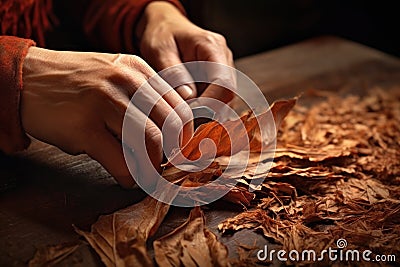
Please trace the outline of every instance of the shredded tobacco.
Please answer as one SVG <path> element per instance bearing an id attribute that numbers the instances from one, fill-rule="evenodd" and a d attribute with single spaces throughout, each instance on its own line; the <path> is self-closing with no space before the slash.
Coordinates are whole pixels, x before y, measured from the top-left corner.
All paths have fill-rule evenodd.
<path id="1" fill-rule="evenodd" d="M 326 99 L 309 108 L 297 105 L 282 124 L 278 136 L 278 146 L 273 165 L 269 173 L 254 173 L 255 177 L 265 178 L 262 186 L 257 190 L 253 208 L 223 222 L 219 226 L 219 230 L 225 233 L 239 230 L 244 228 L 257 230 L 271 241 L 282 245 L 285 251 L 312 249 L 319 252 L 330 246 L 334 248 L 336 239 L 343 238 L 349 243 L 346 249 L 371 250 L 375 254 L 395 254 L 397 260 L 400 256 L 400 87 L 386 91 L 374 87 L 363 97 L 353 95 L 341 98 L 338 94 L 323 92 Z M 252 176 L 239 181 L 248 186 Z"/>

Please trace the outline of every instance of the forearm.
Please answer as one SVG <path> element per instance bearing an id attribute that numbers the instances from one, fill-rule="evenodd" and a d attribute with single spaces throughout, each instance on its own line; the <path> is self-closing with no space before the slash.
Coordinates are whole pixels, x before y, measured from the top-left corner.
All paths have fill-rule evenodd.
<path id="1" fill-rule="evenodd" d="M 30 46 L 35 45 L 35 43 L 31 40 L 8 36 L 0 36 L 0 150 L 6 153 L 11 153 L 26 148 L 30 142 L 22 127 L 20 113 L 20 93 L 23 87 L 22 78 L 22 67 L 24 59 Z"/>

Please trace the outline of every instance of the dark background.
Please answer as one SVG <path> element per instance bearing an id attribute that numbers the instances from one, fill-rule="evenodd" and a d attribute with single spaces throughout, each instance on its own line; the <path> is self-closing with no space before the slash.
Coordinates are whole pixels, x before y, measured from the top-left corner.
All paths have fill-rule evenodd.
<path id="1" fill-rule="evenodd" d="M 373 47 L 396 56 L 400 56 L 399 25 L 400 9 L 396 6 L 398 1 L 326 0 L 246 0 L 237 1 L 227 0 L 181 0 L 184 5 L 191 20 L 201 27 L 221 33 L 225 36 L 236 58 L 279 47 L 313 37 L 323 35 L 335 35 Z M 56 13 L 62 23 L 59 27 L 58 33 L 50 36 L 49 48 L 77 50 L 96 50 L 88 46 L 78 26 L 73 24 L 73 20 L 64 7 L 58 6 Z M 65 1 L 54 1 L 59 3 Z"/>
<path id="2" fill-rule="evenodd" d="M 335 0 L 249 0 L 245 1 L 215 0 L 182 0 L 185 6 L 189 16 L 196 24 L 211 30 L 224 34 L 236 57 L 240 57 L 258 52 L 275 48 L 315 36 L 324 35 L 335 35 L 361 43 L 400 57 L 400 44 L 399 39 L 400 29 L 400 14 L 399 1 L 374 1 L 352 0 L 345 1 Z"/>

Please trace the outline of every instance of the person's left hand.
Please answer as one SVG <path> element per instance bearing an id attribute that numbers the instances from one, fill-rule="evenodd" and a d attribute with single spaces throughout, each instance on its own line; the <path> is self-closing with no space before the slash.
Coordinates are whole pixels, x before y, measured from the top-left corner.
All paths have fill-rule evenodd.
<path id="1" fill-rule="evenodd" d="M 143 15 L 139 21 L 136 30 L 136 35 L 139 42 L 139 48 L 143 58 L 158 71 L 184 62 L 193 61 L 209 61 L 219 63 L 233 67 L 233 59 L 231 50 L 227 46 L 225 38 L 219 34 L 202 29 L 192 23 L 174 6 L 168 2 L 156 1 L 149 4 L 146 8 Z M 232 91 L 223 88 L 214 84 L 207 86 L 204 91 L 198 92 L 196 88 L 193 84 L 179 86 L 176 90 L 185 100 L 199 96 L 212 98 L 227 103 L 232 100 L 234 95 Z M 233 75 L 225 78 L 223 73 L 214 73 L 212 79 L 234 79 Z M 188 73 L 181 73 L 180 75 L 184 76 Z M 183 72 L 183 67 L 179 69 Z M 236 83 L 232 80 L 231 84 Z"/>

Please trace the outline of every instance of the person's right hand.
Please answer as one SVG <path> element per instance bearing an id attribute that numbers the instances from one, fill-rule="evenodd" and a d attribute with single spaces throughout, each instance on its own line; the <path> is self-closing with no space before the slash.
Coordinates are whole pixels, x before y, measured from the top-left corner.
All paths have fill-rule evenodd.
<path id="1" fill-rule="evenodd" d="M 23 64 L 23 89 L 21 95 L 21 113 L 22 125 L 27 133 L 38 139 L 56 146 L 68 153 L 73 154 L 87 153 L 91 157 L 101 163 L 116 180 L 124 187 L 131 187 L 135 184 L 126 165 L 121 144 L 123 119 L 131 97 L 136 91 L 147 79 L 156 74 L 143 60 L 136 56 L 131 55 L 53 51 L 39 48 L 31 47 Z M 160 171 L 160 164 L 163 158 L 162 147 L 162 134 L 160 129 L 169 114 L 173 114 L 172 126 L 178 135 L 181 129 L 177 129 L 181 122 L 190 120 L 192 115 L 189 107 L 179 95 L 165 83 L 161 83 L 157 86 L 146 88 L 145 94 L 139 94 L 139 104 L 130 105 L 131 119 L 141 121 L 146 119 L 143 109 L 157 98 L 157 103 L 151 112 L 145 128 L 145 135 L 147 151 L 141 151 L 141 147 L 133 147 L 135 166 L 133 175 L 147 176 L 150 172 L 145 155 L 147 153 L 155 168 Z M 183 129 L 180 136 L 183 144 L 191 137 L 193 130 L 191 124 L 187 124 Z M 176 113 L 171 113 L 178 104 L 184 107 Z M 169 90 L 162 98 L 160 96 L 164 90 Z M 150 185 L 156 181 L 147 181 Z M 132 138 L 136 132 L 131 132 Z"/>

